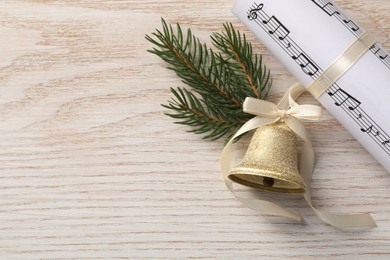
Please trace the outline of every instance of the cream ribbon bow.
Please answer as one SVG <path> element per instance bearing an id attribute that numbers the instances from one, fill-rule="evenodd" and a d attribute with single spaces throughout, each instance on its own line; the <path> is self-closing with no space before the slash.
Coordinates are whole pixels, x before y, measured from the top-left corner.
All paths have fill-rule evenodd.
<path id="1" fill-rule="evenodd" d="M 271 202 L 264 200 L 248 198 L 244 198 L 234 191 L 233 183 L 228 177 L 231 167 L 231 149 L 234 139 L 247 132 L 265 125 L 268 125 L 283 120 L 294 133 L 304 140 L 302 151 L 300 166 L 300 173 L 306 185 L 306 190 L 304 198 L 320 219 L 333 226 L 341 228 L 358 228 L 375 227 L 376 224 L 369 213 L 348 215 L 332 214 L 321 211 L 315 208 L 312 204 L 310 192 L 310 186 L 314 165 L 315 158 L 313 148 L 303 123 L 298 119 L 317 120 L 321 117 L 321 108 L 313 105 L 298 105 L 295 101 L 306 89 L 299 83 L 293 85 L 286 93 L 277 106 L 273 103 L 253 98 L 247 98 L 243 105 L 243 111 L 257 116 L 243 125 L 231 139 L 224 148 L 221 155 L 221 169 L 223 179 L 228 189 L 245 205 L 250 208 L 261 212 L 268 215 L 282 216 L 301 221 L 301 216 Z"/>

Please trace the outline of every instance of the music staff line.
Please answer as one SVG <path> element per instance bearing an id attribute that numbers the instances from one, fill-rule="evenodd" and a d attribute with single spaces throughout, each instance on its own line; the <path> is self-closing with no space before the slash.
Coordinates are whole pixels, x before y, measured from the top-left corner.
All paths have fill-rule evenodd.
<path id="1" fill-rule="evenodd" d="M 387 146 L 390 142 L 390 138 L 382 128 L 377 125 L 372 123 L 373 121 L 365 112 L 360 106 L 361 102 L 356 99 L 340 88 L 333 86 L 327 90 L 329 97 L 330 95 L 335 102 L 335 105 L 341 107 L 355 122 L 359 126 L 361 131 L 367 134 L 390 156 L 390 150 Z"/>
<path id="2" fill-rule="evenodd" d="M 348 18 L 339 8 L 334 5 L 332 1 L 328 0 L 312 0 L 313 4 L 314 3 L 321 9 L 329 16 L 331 17 L 335 17 L 337 19 L 349 30 L 357 37 L 362 36 L 363 32 L 359 26 L 353 21 Z"/>
<path id="3" fill-rule="evenodd" d="M 269 17 L 263 10 L 264 4 L 253 4 L 247 13 L 248 19 L 253 20 L 265 31 L 269 34 L 272 39 L 301 67 L 304 72 L 314 80 L 320 76 L 323 72 L 323 70 L 289 37 L 290 31 L 274 16 Z M 360 107 L 360 102 L 344 91 L 336 84 L 332 85 L 327 91 L 333 91 L 331 97 L 335 103 L 335 105 L 341 107 L 355 122 L 360 128 L 362 132 L 364 132 L 370 136 L 389 156 L 390 154 L 390 136 L 377 125 Z M 310 72 L 310 65 L 312 70 Z"/>
<path id="4" fill-rule="evenodd" d="M 336 17 L 348 30 L 352 32 L 355 37 L 360 37 L 364 32 L 358 27 L 356 23 L 351 20 L 346 20 L 348 19 L 346 15 L 329 0 L 311 0 L 326 13 L 330 16 Z M 388 54 L 382 48 L 377 45 L 379 44 L 374 44 L 369 50 L 377 57 L 390 69 L 390 58 Z M 360 129 L 364 132 L 368 133 L 374 133 L 374 136 L 383 136 L 384 131 L 378 126 L 380 128 L 375 127 L 372 125 L 368 124 L 366 128 Z M 390 143 L 389 139 L 384 139 L 381 143 L 382 145 L 386 145 Z M 363 111 L 362 111 L 366 117 L 370 117 Z M 359 117 L 360 120 L 363 117 Z"/>
<path id="5" fill-rule="evenodd" d="M 269 17 L 264 11 L 260 12 L 263 4 L 259 4 L 261 5 L 251 7 L 251 10 L 258 10 L 254 13 L 249 11 L 247 14 L 250 19 L 255 21 L 262 29 L 266 31 L 285 52 L 297 63 L 306 74 L 316 79 L 323 73 L 319 69 L 319 67 L 314 61 L 310 59 L 308 54 L 303 51 L 295 42 L 295 41 L 288 36 L 290 32 L 285 26 L 281 24 L 279 20 L 277 20 L 275 16 Z M 284 31 L 279 32 L 279 28 L 285 28 Z"/>
<path id="6" fill-rule="evenodd" d="M 329 0 L 312 0 L 313 4 L 314 3 L 320 8 L 327 14 L 331 17 L 333 16 L 341 22 L 348 30 L 352 32 L 355 37 L 358 38 L 364 33 L 361 29 L 355 22 L 346 17 L 344 13 Z M 381 61 L 390 69 L 390 56 L 382 48 L 377 45 L 379 44 L 375 44 L 371 47 L 370 51 Z"/>
<path id="7" fill-rule="evenodd" d="M 341 89 L 333 86 L 327 90 L 327 94 L 334 99 L 336 106 L 340 107 L 347 113 L 348 113 L 355 122 L 359 126 L 361 131 L 365 133 L 370 135 L 371 139 L 372 139 L 390 156 L 390 150 L 388 146 L 390 143 L 390 136 L 386 134 L 384 130 L 376 124 L 372 124 L 373 120 L 366 114 L 364 110 L 360 108 L 360 102 Z"/>

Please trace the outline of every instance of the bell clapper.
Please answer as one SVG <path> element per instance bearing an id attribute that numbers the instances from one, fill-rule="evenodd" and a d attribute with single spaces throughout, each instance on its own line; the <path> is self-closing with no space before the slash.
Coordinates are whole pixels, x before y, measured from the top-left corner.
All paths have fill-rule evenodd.
<path id="1" fill-rule="evenodd" d="M 272 187 L 274 184 L 274 179 L 269 177 L 264 177 L 263 180 L 263 185 L 267 187 Z"/>

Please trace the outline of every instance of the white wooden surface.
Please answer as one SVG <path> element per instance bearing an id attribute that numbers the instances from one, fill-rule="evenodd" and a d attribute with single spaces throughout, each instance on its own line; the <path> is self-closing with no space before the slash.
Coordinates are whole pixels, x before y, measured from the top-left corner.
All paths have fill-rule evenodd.
<path id="1" fill-rule="evenodd" d="M 337 212 L 371 212 L 379 227 L 365 232 L 342 231 L 323 224 L 301 198 L 265 195 L 302 214 L 305 222 L 297 223 L 281 218 L 263 216 L 241 205 L 227 190 L 220 178 L 219 159 L 222 143 L 201 141 L 199 137 L 185 132 L 189 128 L 173 124 L 171 119 L 163 115 L 164 109 L 159 105 L 170 98 L 169 87 L 182 85 L 179 79 L 156 57 L 145 52 L 152 47 L 143 37 L 160 26 L 160 17 L 192 28 L 202 40 L 209 42 L 208 34 L 221 30 L 223 22 L 228 21 L 247 33 L 257 52 L 263 53 L 275 81 L 270 100 L 277 100 L 294 79 L 247 30 L 230 12 L 233 1 L 175 0 L 29 0 L 5 0 L 0 2 L 0 147 L 0 259 L 109 259 L 120 258 L 143 259 L 182 259 L 186 258 L 231 259 L 388 259 L 390 255 L 390 175 L 326 112 L 321 122 L 308 125 L 317 154 L 317 167 L 312 186 L 315 205 L 322 209 Z M 369 30 L 373 31 L 386 48 L 390 50 L 390 0 L 337 0 L 339 4 Z M 306 95 L 301 102 L 317 103 Z M 243 152 L 246 147 L 243 143 L 238 149 Z"/>

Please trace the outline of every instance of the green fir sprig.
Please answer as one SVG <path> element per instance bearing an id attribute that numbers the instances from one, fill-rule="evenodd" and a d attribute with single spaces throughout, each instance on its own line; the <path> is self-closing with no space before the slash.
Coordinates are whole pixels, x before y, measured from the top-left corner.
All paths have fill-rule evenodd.
<path id="1" fill-rule="evenodd" d="M 162 106 L 170 110 L 166 115 L 178 120 L 175 122 L 193 127 L 190 131 L 198 134 L 204 134 L 204 139 L 216 140 L 224 136 L 228 139 L 246 122 L 254 116 L 242 111 L 242 104 L 246 97 L 252 97 L 262 99 L 266 99 L 272 84 L 269 71 L 263 63 L 261 55 L 254 54 L 251 43 L 247 41 L 245 35 L 235 30 L 232 24 L 228 23 L 224 24 L 224 32 L 211 34 L 212 45 L 220 52 L 216 52 L 198 39 L 189 28 L 185 34 L 178 23 L 174 31 L 173 25 L 167 23 L 162 19 L 162 30 L 157 30 L 150 36 L 146 34 L 145 38 L 156 46 L 148 52 L 155 54 L 169 64 L 169 68 L 175 72 L 189 88 L 170 88 L 173 95 L 172 99 Z"/>

